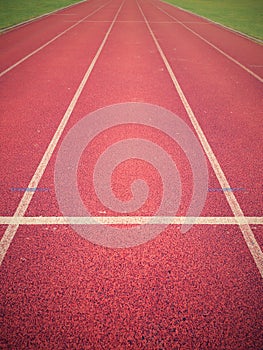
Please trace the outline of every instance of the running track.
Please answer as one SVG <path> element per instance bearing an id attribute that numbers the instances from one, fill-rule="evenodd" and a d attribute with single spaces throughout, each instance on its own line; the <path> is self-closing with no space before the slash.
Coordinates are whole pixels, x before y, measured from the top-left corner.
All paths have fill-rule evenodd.
<path id="1" fill-rule="evenodd" d="M 1 194 L 0 198 L 1 210 L 1 349 L 263 349 L 262 226 L 262 98 L 263 50 L 261 45 L 203 19 L 156 0 L 126 0 L 98 1 L 90 0 L 4 33 L 0 38 L 1 98 Z M 179 220 L 170 225 L 154 239 L 139 246 L 123 249 L 112 249 L 93 244 L 81 237 L 68 225 L 56 218 L 63 218 L 55 197 L 54 170 L 58 149 L 67 132 L 83 117 L 105 106 L 128 102 L 150 103 L 168 109 L 185 121 L 199 138 L 207 158 L 210 190 L 198 223 L 186 233 L 180 233 Z M 82 157 L 79 184 L 83 201 L 95 216 L 117 216 L 100 205 L 93 194 L 91 165 L 97 160 L 95 155 L 120 139 L 145 137 L 153 142 L 162 144 L 168 153 L 173 153 L 167 134 L 134 126 L 129 129 L 125 125 L 110 130 L 94 141 L 89 152 Z M 112 179 L 113 190 L 124 200 L 129 199 L 131 178 L 144 177 L 150 186 L 149 199 L 143 207 L 135 213 L 136 218 L 153 214 L 160 201 L 160 179 L 149 165 L 134 160 L 122 164 Z M 176 216 L 183 217 L 191 198 L 191 170 L 177 149 L 177 165 L 184 183 L 182 200 Z M 24 192 L 12 188 L 42 188 L 48 191 Z M 228 187 L 241 190 L 226 191 Z"/>

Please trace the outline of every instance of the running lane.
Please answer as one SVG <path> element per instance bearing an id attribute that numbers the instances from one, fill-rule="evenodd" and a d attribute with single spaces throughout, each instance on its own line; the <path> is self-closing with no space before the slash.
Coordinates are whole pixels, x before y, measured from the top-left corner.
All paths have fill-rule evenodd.
<path id="1" fill-rule="evenodd" d="M 51 348 L 62 349 L 254 349 L 262 348 L 262 337 L 260 331 L 262 327 L 262 282 L 259 273 L 237 225 L 213 225 L 196 225 L 185 234 L 181 233 L 178 225 L 171 225 L 153 240 L 137 247 L 122 249 L 112 249 L 93 244 L 82 238 L 68 225 L 25 225 L 19 227 L 2 264 L 2 286 L 4 313 L 2 348 L 41 349 Z M 159 26 L 155 32 L 159 39 L 177 43 L 179 33 L 163 31 L 163 27 L 171 20 L 163 17 L 148 3 L 140 2 L 141 10 L 134 0 L 126 0 L 121 10 L 90 76 L 87 81 L 59 142 L 38 185 L 41 188 L 48 188 L 49 192 L 35 192 L 25 216 L 62 216 L 55 194 L 54 173 L 56 157 L 61 141 L 75 124 L 90 112 L 109 105 L 122 102 L 146 102 L 169 108 L 191 127 L 191 123 L 143 17 L 151 18 L 150 25 Z M 177 215 L 185 215 L 192 189 L 191 171 L 183 153 L 168 137 L 158 130 L 134 125 L 124 125 L 117 128 L 111 128 L 95 138 L 81 159 L 78 175 L 80 193 L 87 208 L 93 210 L 93 215 L 113 215 L 96 200 L 92 180 L 92 172 L 97 155 L 114 142 L 128 138 L 145 138 L 161 145 L 177 164 L 183 184 L 183 197 Z M 129 199 L 131 178 L 144 178 L 150 186 L 149 199 L 136 215 L 151 215 L 160 201 L 162 187 L 159 176 L 147 163 L 134 159 L 118 166 L 112 177 L 112 188 L 120 199 Z M 201 216 L 233 216 L 231 210 L 223 193 L 210 192 Z M 113 0 L 106 16 L 100 15 L 91 22 L 86 22 L 76 37 L 84 41 L 94 26 L 109 26 L 121 3 Z M 213 65 L 220 70 L 221 64 L 209 51 L 202 57 L 204 66 Z M 221 188 L 208 160 L 209 188 Z M 50 92 L 56 97 L 56 106 L 65 103 L 64 111 L 71 101 L 58 94 L 58 87 Z M 210 96 L 214 104 L 224 93 L 219 88 L 216 95 Z M 213 150 L 217 150 L 212 134 L 207 133 L 208 138 Z M 57 126 L 49 121 L 50 139 Z M 206 107 L 201 92 L 198 100 L 201 109 Z M 219 128 L 216 132 L 229 143 L 227 135 Z M 31 147 L 29 142 L 21 145 L 24 154 Z M 194 85 L 196 77 L 188 74 L 189 85 Z M 187 69 L 180 65 L 180 82 Z M 196 97 L 204 81 L 194 89 Z M 191 42 L 193 55 L 197 47 Z M 192 94 L 187 91 L 186 96 L 189 101 Z M 47 67 L 52 68 L 52 64 L 46 59 Z M 68 45 L 66 39 L 60 50 Z M 34 76 L 30 76 L 24 79 L 34 80 Z M 174 58 L 170 53 L 169 61 Z"/>
<path id="2" fill-rule="evenodd" d="M 234 59 L 262 78 L 263 74 L 263 63 L 262 65 L 263 58 L 262 45 L 258 44 L 242 35 L 231 31 L 206 19 L 193 14 L 161 1 L 153 0 L 152 3 L 155 6 L 161 11 L 169 16 L 176 22 L 181 23 L 181 25 L 189 31 L 195 36 L 199 36 L 200 40 L 207 41 Z"/>
<path id="3" fill-rule="evenodd" d="M 101 21 L 93 23 L 83 22 L 7 73 L 1 79 L 1 156 L 1 167 L 0 172 L 1 180 L 1 215 L 13 215 L 21 197 L 25 193 L 13 189 L 26 188 L 51 140 L 86 71 L 89 67 L 109 27 L 109 23 Z M 116 11 L 116 4 L 108 4 L 92 15 L 93 11 L 88 8 L 86 12 L 82 12 L 83 17 L 91 15 L 89 20 L 106 19 L 112 20 Z M 32 25 L 32 33 L 35 33 L 35 21 Z M 44 197 L 48 197 L 48 191 L 41 193 Z M 5 35 L 9 36 L 12 32 L 0 36 L 5 40 Z M 84 31 L 86 35 L 81 35 Z"/>
<path id="4" fill-rule="evenodd" d="M 262 84 L 259 80 L 250 74 L 244 69 L 223 54 L 230 55 L 245 67 L 249 67 L 252 62 L 259 64 L 263 59 L 263 47 L 258 44 L 222 28 L 219 35 L 217 26 L 209 23 L 209 30 L 207 29 L 205 38 L 209 43 L 202 40 L 187 29 L 185 25 L 190 26 L 197 25 L 191 29 L 196 29 L 200 22 L 200 18 L 177 9 L 172 6 L 165 6 L 160 2 L 152 2 L 144 6 L 147 19 L 151 22 L 159 21 L 164 23 L 152 23 L 151 27 L 179 82 L 218 161 L 222 168 L 231 187 L 237 190 L 234 193 L 245 215 L 258 217 L 262 216 L 262 168 L 263 170 L 261 136 L 263 131 L 262 124 Z M 224 192 L 211 192 L 210 196 L 222 196 Z M 217 46 L 220 41 L 219 47 L 223 53 L 218 51 L 208 43 Z M 239 60 L 238 53 L 242 51 L 243 52 Z M 188 21 L 182 24 L 177 21 Z M 200 28 L 205 28 L 201 23 Z"/>
<path id="5" fill-rule="evenodd" d="M 1 54 L 0 59 L 0 65 L 1 75 L 4 74 L 5 70 L 9 68 L 32 53 L 48 43 L 48 42 L 56 40 L 55 38 L 60 36 L 69 31 L 83 21 L 88 18 L 89 14 L 98 10 L 102 6 L 106 5 L 106 1 L 87 1 L 63 10 L 58 11 L 46 17 L 44 17 L 33 22 L 13 29 L 1 35 L 0 46 L 0 50 Z"/>

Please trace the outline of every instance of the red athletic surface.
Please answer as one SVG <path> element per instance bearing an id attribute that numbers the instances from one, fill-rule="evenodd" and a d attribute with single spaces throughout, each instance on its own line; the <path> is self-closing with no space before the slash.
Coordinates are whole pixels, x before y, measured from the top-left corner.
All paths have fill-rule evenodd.
<path id="1" fill-rule="evenodd" d="M 4 349 L 233 349 L 263 349 L 262 279 L 238 227 L 231 225 L 196 225 L 186 234 L 181 234 L 178 225 L 171 225 L 153 240 L 141 246 L 125 249 L 111 249 L 95 245 L 83 239 L 67 225 L 19 226 L 2 264 L 1 275 L 2 322 L 0 347 Z M 23 193 L 10 191 L 11 187 L 27 187 L 71 100 L 121 4 L 121 0 L 92 1 L 80 4 L 4 34 L 0 38 L 1 55 L 0 66 L 3 71 L 60 33 L 101 6 L 108 4 L 99 11 L 6 74 L 1 79 L 1 146 L 0 161 L 1 193 L 0 200 L 1 216 L 13 216 Z M 157 38 L 231 186 L 246 190 L 234 193 L 246 216 L 262 216 L 262 87 L 259 81 L 155 7 L 159 6 L 260 76 L 263 57 L 262 46 L 218 26 L 156 0 L 139 3 Z M 135 1 L 126 0 L 97 62 L 86 84 L 63 133 L 61 141 L 75 123 L 91 112 L 109 105 L 122 102 L 147 102 L 164 107 L 178 115 L 192 128 L 189 119 Z M 119 127 L 93 141 L 92 152 L 83 156 L 80 174 L 86 173 L 86 178 L 80 178 L 80 188 L 83 201 L 97 216 L 103 208 L 93 199 L 91 180 L 93 156 L 121 138 L 142 136 L 140 128 Z M 127 186 L 131 177 L 144 176 L 152 189 L 147 204 L 137 215 L 151 215 L 160 201 L 160 180 L 149 166 L 142 174 L 140 162 L 125 163 L 113 177 L 113 188 L 121 199 L 128 199 Z M 26 216 L 61 216 L 55 195 L 54 168 L 58 146 L 51 159 L 38 187 L 49 188 L 49 192 L 36 192 L 27 211 Z M 222 192 L 209 192 L 202 216 L 234 216 Z M 180 157 L 177 165 L 183 180 L 183 199 L 177 215 L 185 215 L 191 194 L 191 172 L 185 161 Z M 172 146 L 163 134 L 147 130 L 147 138 L 162 145 L 170 153 Z M 259 245 L 263 246 L 262 225 L 251 225 Z M 208 163 L 210 189 L 220 187 L 212 168 Z M 7 225 L 1 225 L 0 234 L 4 234 Z"/>

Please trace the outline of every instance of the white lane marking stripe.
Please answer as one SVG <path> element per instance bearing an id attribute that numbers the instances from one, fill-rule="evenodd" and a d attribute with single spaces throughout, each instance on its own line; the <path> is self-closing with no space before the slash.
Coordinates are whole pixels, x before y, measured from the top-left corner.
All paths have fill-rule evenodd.
<path id="1" fill-rule="evenodd" d="M 100 7 L 91 13 L 89 15 L 78 21 L 73 25 L 68 28 L 64 31 L 59 34 L 50 40 L 40 47 L 24 57 L 11 66 L 6 69 L 0 73 L 0 77 L 1 77 L 19 65 L 47 46 L 72 29 L 78 25 L 82 22 L 86 20 L 85 19 L 91 16 L 107 5 L 110 1 L 104 5 Z"/>
<path id="2" fill-rule="evenodd" d="M 42 159 L 37 168 L 27 188 L 37 188 L 43 174 L 59 140 L 69 119 L 74 108 L 85 85 L 94 67 L 105 44 L 111 31 L 120 12 L 124 2 L 122 2 L 97 52 L 93 59 L 80 84 L 70 104 L 57 129 L 47 149 L 44 154 Z M 12 225 L 8 226 L 1 240 L 0 245 L 0 266 L 10 245 L 14 237 L 19 226 L 19 224 Z M 35 192 L 25 192 L 15 212 L 14 217 L 20 217 L 24 215 Z"/>
<path id="3" fill-rule="evenodd" d="M 169 13 L 157 6 L 155 6 L 157 9 L 164 13 L 169 17 L 173 19 L 183 26 L 185 28 L 210 46 L 212 47 L 223 55 L 230 60 L 236 64 L 248 73 L 261 82 L 263 82 L 263 78 L 262 78 L 248 68 L 238 61 L 213 44 L 203 37 L 187 26 L 182 22 L 180 21 L 175 17 L 169 14 Z"/>
<path id="4" fill-rule="evenodd" d="M 21 216 L 12 217 L 0 216 L 0 225 L 52 225 L 56 224 L 60 225 L 73 224 L 81 224 L 90 225 L 94 224 L 94 219 L 100 224 L 121 224 L 125 225 L 134 224 L 161 224 L 165 225 L 170 224 L 181 224 L 188 223 L 190 224 L 194 222 L 195 225 L 242 225 L 248 223 L 254 225 L 263 225 L 263 217 L 196 217 L 156 216 L 151 217 L 133 216 L 99 217 L 43 217 L 39 216 L 35 217 L 29 217 Z"/>
<path id="5" fill-rule="evenodd" d="M 179 21 L 174 21 L 175 20 L 171 21 L 151 21 L 148 23 L 154 24 L 152 23 L 157 24 L 159 23 L 164 24 L 176 24 L 180 25 L 181 24 L 177 22 Z M 143 20 L 139 21 L 140 20 L 119 20 L 115 23 L 145 23 Z M 112 21 L 94 20 L 86 20 L 82 22 L 89 23 L 108 23 Z M 184 23 L 195 23 L 200 24 L 211 25 L 211 23 L 195 22 L 181 22 Z M 68 19 L 69 20 L 65 20 L 65 22 L 72 23 L 72 22 L 76 22 L 76 20 L 72 20 Z"/>
<path id="6" fill-rule="evenodd" d="M 137 3 L 143 17 L 150 33 L 161 56 L 169 74 L 177 92 L 181 100 L 193 126 L 196 132 L 213 169 L 220 184 L 222 189 L 225 188 L 231 188 L 225 175 L 203 132 L 187 100 L 180 85 L 179 84 L 171 67 L 155 36 L 139 4 Z M 259 245 L 257 242 L 253 233 L 247 222 L 243 223 L 245 224 L 240 224 L 239 226 L 246 243 L 251 253 L 260 273 L 263 279 L 263 254 Z M 233 192 L 223 191 L 229 204 L 232 211 L 235 217 L 245 217 Z"/>

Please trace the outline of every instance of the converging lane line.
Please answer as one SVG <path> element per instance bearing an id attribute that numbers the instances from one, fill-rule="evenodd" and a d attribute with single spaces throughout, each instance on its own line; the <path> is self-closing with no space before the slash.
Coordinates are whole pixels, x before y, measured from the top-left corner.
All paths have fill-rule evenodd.
<path id="1" fill-rule="evenodd" d="M 40 47 L 24 57 L 11 66 L 0 73 L 0 77 L 1 77 L 19 65 L 47 46 L 69 31 L 75 27 L 100 10 L 108 5 L 111 1 L 110 1 L 105 4 L 106 5 L 101 6 L 97 9 L 93 11 L 93 12 L 86 16 L 82 19 L 78 21 L 73 25 L 68 28 L 64 31 L 59 34 L 50 40 Z"/>
<path id="2" fill-rule="evenodd" d="M 175 17 L 171 15 L 167 12 L 161 8 L 157 6 L 153 5 L 154 6 L 160 11 L 164 13 L 169 17 L 174 20 L 185 28 L 193 34 L 212 47 L 223 55 L 230 60 L 236 64 L 248 73 L 261 82 L 263 82 L 263 78 L 262 78 L 248 68 L 238 61 L 213 44 L 203 37 L 190 28 L 182 22 L 180 21 Z"/>
<path id="3" fill-rule="evenodd" d="M 153 32 L 147 19 L 144 14 L 144 13 L 137 1 L 137 4 L 148 29 L 156 46 L 163 61 L 170 76 L 176 90 L 179 95 L 181 100 L 193 126 L 196 132 L 206 154 L 214 171 L 219 182 L 222 188 L 230 188 L 228 181 L 213 151 L 208 142 L 204 133 L 199 124 L 177 79 L 160 45 Z M 235 217 L 240 217 L 244 218 L 244 223 L 240 223 L 239 226 L 243 235 L 245 241 L 250 251 L 258 269 L 263 279 L 263 254 L 260 247 L 255 238 L 255 237 L 233 192 L 224 191 L 226 198 Z"/>
<path id="4" fill-rule="evenodd" d="M 55 149 L 60 138 L 64 130 L 76 104 L 93 69 L 100 55 L 119 14 L 122 8 L 124 1 L 123 1 L 118 10 L 98 50 L 86 72 L 71 102 L 56 131 L 37 168 L 27 188 L 37 188 L 40 181 L 43 175 Z M 10 224 L 7 228 L 1 240 L 0 245 L 0 266 L 17 231 L 19 224 Z M 14 217 L 22 217 L 24 216 L 34 194 L 34 192 L 25 192 L 14 214 Z"/>

